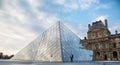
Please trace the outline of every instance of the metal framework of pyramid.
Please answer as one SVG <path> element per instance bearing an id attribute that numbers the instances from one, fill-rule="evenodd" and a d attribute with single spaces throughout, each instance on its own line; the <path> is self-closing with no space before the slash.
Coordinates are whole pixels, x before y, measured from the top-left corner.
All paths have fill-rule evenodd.
<path id="1" fill-rule="evenodd" d="M 76 35 L 69 29 L 63 24 L 59 22 L 56 23 L 56 24 L 51 27 L 46 31 L 44 32 L 33 41 L 24 48 L 13 57 L 12 60 L 32 60 L 47 61 L 58 61 L 63 62 L 67 61 L 67 62 L 71 61 L 71 55 L 73 55 L 73 61 L 89 60 L 93 60 L 92 59 L 90 55 L 92 54 L 92 51 L 87 50 L 79 48 L 83 46 L 80 43 L 80 38 Z"/>

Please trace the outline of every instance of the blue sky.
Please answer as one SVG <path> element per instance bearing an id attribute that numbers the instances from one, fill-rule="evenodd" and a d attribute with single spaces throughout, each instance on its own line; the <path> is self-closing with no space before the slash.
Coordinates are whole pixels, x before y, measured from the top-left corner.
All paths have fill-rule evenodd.
<path id="1" fill-rule="evenodd" d="M 120 10 L 120 0 L 0 0 L 0 44 L 0 51 L 5 53 L 6 54 L 14 54 L 24 47 L 33 40 L 45 30 L 47 29 L 57 21 L 61 21 L 63 23 L 68 27 L 82 39 L 86 35 L 88 24 L 93 22 L 97 20 L 102 20 L 104 24 L 104 19 L 107 19 L 108 21 L 109 29 L 113 34 L 115 30 L 119 30 L 117 31 L 120 32 Z"/>

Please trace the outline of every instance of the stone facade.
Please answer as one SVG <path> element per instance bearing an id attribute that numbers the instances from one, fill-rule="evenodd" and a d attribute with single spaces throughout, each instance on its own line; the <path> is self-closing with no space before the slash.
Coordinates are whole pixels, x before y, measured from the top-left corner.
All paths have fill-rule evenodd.
<path id="1" fill-rule="evenodd" d="M 93 50 L 93 60 L 120 60 L 120 32 L 119 34 L 116 30 L 115 33 L 116 34 L 111 34 L 111 33 L 108 28 L 107 20 L 103 21 L 105 22 L 104 24 L 101 20 L 99 21 L 93 22 L 92 25 L 88 24 L 88 28 L 87 37 L 86 37 L 82 40 L 81 41 L 84 47 L 85 48 L 91 50 Z"/>

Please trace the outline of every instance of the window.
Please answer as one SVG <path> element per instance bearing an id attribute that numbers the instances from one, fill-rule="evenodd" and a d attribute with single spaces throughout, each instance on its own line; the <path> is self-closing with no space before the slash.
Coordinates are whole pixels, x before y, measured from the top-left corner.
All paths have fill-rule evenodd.
<path id="1" fill-rule="evenodd" d="M 117 43 L 116 46 L 116 48 L 119 47 L 119 43 Z"/>
<path id="2" fill-rule="evenodd" d="M 111 42 L 110 44 L 110 48 L 113 48 L 113 46 Z"/>
<path id="3" fill-rule="evenodd" d="M 113 48 L 116 48 L 116 43 L 113 43 Z"/>
<path id="4" fill-rule="evenodd" d="M 95 44 L 95 48 L 98 49 L 99 49 L 99 48 L 98 44 Z"/>
<path id="5" fill-rule="evenodd" d="M 102 43 L 102 48 L 105 49 L 106 48 L 106 44 L 104 43 Z"/>
<path id="6" fill-rule="evenodd" d="M 104 37 L 104 31 L 102 34 L 102 37 Z"/>
<path id="7" fill-rule="evenodd" d="M 96 32 L 96 37 L 98 37 L 98 34 Z"/>
<path id="8" fill-rule="evenodd" d="M 118 45 L 119 47 L 120 45 L 120 41 Z"/>
<path id="9" fill-rule="evenodd" d="M 99 36 L 102 37 L 101 33 L 99 33 Z"/>

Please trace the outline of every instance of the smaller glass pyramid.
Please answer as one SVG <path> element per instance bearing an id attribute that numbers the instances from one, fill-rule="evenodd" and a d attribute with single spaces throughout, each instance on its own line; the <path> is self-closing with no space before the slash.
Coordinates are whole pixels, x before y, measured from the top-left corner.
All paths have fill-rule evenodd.
<path id="1" fill-rule="evenodd" d="M 47 61 L 58 61 L 62 62 L 77 61 L 88 60 L 92 60 L 91 54 L 92 56 L 92 51 L 87 50 L 83 49 L 81 49 L 82 45 L 80 43 L 80 38 L 69 29 L 63 24 L 61 22 L 57 22 L 56 24 L 51 27 L 46 31 L 44 32 L 28 45 L 15 55 L 12 59 L 13 60 L 32 60 Z"/>

